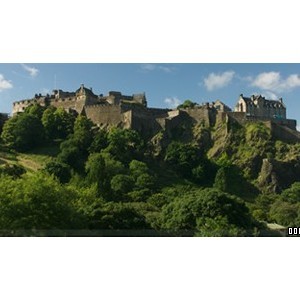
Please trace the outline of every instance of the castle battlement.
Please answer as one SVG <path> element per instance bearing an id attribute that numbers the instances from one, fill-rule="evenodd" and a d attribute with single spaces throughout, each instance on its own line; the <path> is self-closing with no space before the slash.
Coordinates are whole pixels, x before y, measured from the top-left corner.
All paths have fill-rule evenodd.
<path id="1" fill-rule="evenodd" d="M 242 124 L 246 122 L 271 122 L 279 126 L 287 127 L 292 130 L 296 131 L 296 120 L 291 120 L 286 118 L 286 107 L 282 99 L 276 100 L 268 100 L 259 95 L 249 97 L 245 97 L 241 94 L 233 111 L 225 104 L 219 100 L 212 102 L 206 102 L 200 105 L 195 105 L 191 107 L 175 109 L 157 108 L 148 108 L 145 93 L 137 94 L 130 96 L 124 95 L 120 92 L 116 91 L 111 91 L 104 97 L 102 93 L 98 96 L 93 93 L 92 89 L 86 89 L 83 84 L 74 92 L 65 92 L 61 90 L 55 90 L 51 96 L 35 95 L 35 98 L 18 101 L 13 103 L 13 114 L 23 112 L 27 107 L 36 103 L 46 107 L 51 106 L 58 108 L 62 108 L 68 111 L 74 111 L 78 114 L 84 114 L 98 126 L 120 126 L 126 128 L 131 128 L 148 134 L 152 133 L 156 133 L 163 129 L 169 130 L 188 120 L 193 123 L 208 127 L 211 127 L 220 122 L 229 122 L 233 121 Z"/>

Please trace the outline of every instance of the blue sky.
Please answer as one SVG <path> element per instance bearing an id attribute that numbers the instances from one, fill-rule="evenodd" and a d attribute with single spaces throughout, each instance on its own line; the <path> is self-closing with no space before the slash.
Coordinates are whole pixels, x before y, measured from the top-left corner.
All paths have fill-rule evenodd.
<path id="1" fill-rule="evenodd" d="M 300 99 L 300 64 L 294 64 L 179 64 L 141 64 L 137 63 L 115 64 L 29 64 L 0 64 L 0 112 L 11 112 L 13 101 L 30 98 L 36 93 L 51 93 L 55 87 L 66 91 L 74 91 L 83 83 L 88 87 L 92 87 L 95 94 L 106 94 L 111 90 L 120 91 L 124 94 L 130 95 L 134 93 L 145 92 L 150 107 L 175 107 L 187 98 L 199 103 L 219 99 L 233 108 L 241 92 L 245 95 L 261 94 L 270 99 L 283 98 L 287 106 L 288 117 L 295 119 L 300 123 L 300 112 L 298 108 Z"/>

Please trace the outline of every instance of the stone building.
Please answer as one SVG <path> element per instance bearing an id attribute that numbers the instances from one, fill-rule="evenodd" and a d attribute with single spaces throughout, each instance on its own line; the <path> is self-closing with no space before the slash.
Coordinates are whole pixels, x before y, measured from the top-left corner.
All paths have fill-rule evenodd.
<path id="1" fill-rule="evenodd" d="M 113 126 L 124 128 L 130 128 L 138 131 L 147 136 L 152 136 L 163 130 L 171 133 L 183 124 L 187 122 L 194 124 L 198 124 L 205 127 L 212 127 L 217 124 L 235 122 L 242 124 L 246 122 L 265 122 L 276 133 L 281 137 L 291 135 L 290 141 L 294 139 L 296 130 L 296 120 L 286 119 L 286 108 L 281 98 L 278 101 L 268 100 L 261 96 L 251 96 L 250 98 L 240 95 L 234 111 L 220 100 L 213 102 L 207 102 L 201 105 L 196 105 L 192 107 L 175 109 L 148 108 L 145 93 L 128 96 L 116 91 L 110 91 L 106 96 L 94 94 L 92 90 L 82 86 L 74 92 L 67 92 L 60 90 L 54 90 L 52 95 L 41 96 L 36 94 L 33 99 L 18 101 L 13 103 L 13 115 L 24 111 L 26 107 L 35 104 L 39 104 L 43 106 L 48 106 L 61 107 L 70 112 L 80 115 L 84 115 L 92 121 L 96 125 L 102 128 L 107 128 Z M 300 136 L 297 135 L 297 140 L 300 140 Z"/>
<path id="2" fill-rule="evenodd" d="M 234 111 L 237 112 L 245 112 L 247 116 L 252 117 L 267 118 L 282 119 L 286 119 L 286 108 L 281 97 L 279 100 L 268 100 L 260 95 L 253 95 L 250 97 L 244 97 L 242 93 L 239 98 Z"/>
<path id="3" fill-rule="evenodd" d="M 131 96 L 122 95 L 120 92 L 111 91 L 107 96 L 99 95 L 95 95 L 92 90 L 85 87 L 81 84 L 80 88 L 73 92 L 67 92 L 60 90 L 53 90 L 52 95 L 43 96 L 40 94 L 36 94 L 34 98 L 25 100 L 17 101 L 13 103 L 13 109 L 12 113 L 13 115 L 24 111 L 26 107 L 34 104 L 38 104 L 42 106 L 49 106 L 62 107 L 67 110 L 73 110 L 82 115 L 84 107 L 92 105 L 118 105 L 132 103 L 140 104 L 144 106 L 148 106 L 147 105 L 145 94 L 135 94 Z"/>

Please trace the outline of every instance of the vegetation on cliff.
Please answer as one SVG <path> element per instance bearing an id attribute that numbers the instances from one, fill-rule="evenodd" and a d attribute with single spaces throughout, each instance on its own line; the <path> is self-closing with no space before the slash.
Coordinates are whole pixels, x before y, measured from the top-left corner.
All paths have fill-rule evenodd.
<path id="1" fill-rule="evenodd" d="M 58 235 L 132 235 L 243 236 L 272 235 L 266 224 L 275 222 L 284 226 L 299 226 L 300 220 L 300 151 L 300 144 L 289 144 L 273 139 L 270 129 L 263 123 L 249 123 L 242 126 L 236 123 L 220 122 L 210 129 L 199 124 L 185 123 L 175 132 L 162 131 L 154 137 L 147 139 L 135 131 L 121 128 L 100 129 L 84 116 L 75 116 L 53 107 L 45 109 L 36 105 L 28 108 L 24 113 L 14 116 L 4 124 L 1 136 L 0 153 L 0 229 L 3 235 L 51 234 Z"/>

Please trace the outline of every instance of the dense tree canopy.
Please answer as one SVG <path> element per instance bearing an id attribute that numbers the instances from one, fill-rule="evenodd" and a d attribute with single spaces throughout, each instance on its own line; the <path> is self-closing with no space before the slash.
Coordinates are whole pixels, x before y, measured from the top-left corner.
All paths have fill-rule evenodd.
<path id="1" fill-rule="evenodd" d="M 187 119 L 177 132 L 162 130 L 154 137 L 146 137 L 133 130 L 114 127 L 100 129 L 83 115 L 77 116 L 62 109 L 34 105 L 5 121 L 0 142 L 0 232 L 27 230 L 84 230 L 89 235 L 130 234 L 173 235 L 212 236 L 247 236 L 261 234 L 261 229 L 267 230 L 267 223 L 277 223 L 284 226 L 300 226 L 300 186 L 299 182 L 300 166 L 299 144 L 289 144 L 272 140 L 270 130 L 262 123 L 251 123 L 241 126 L 235 123 L 223 124 L 208 129 L 202 124 L 195 125 Z M 291 181 L 276 190 L 267 189 L 268 185 L 279 185 L 280 177 L 289 177 L 291 168 L 296 170 Z M 179 108 L 195 107 L 195 103 L 187 100 Z M 262 164 L 267 157 L 268 163 L 265 172 L 270 172 L 262 176 Z M 260 187 L 261 178 L 265 178 L 265 186 Z"/>
<path id="2" fill-rule="evenodd" d="M 4 143 L 9 147 L 18 151 L 25 151 L 33 148 L 37 146 L 42 144 L 44 140 L 44 129 L 42 124 L 39 118 L 33 114 L 27 113 L 22 113 L 24 114 L 14 116 L 7 121 L 4 125 L 1 137 Z"/>

